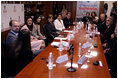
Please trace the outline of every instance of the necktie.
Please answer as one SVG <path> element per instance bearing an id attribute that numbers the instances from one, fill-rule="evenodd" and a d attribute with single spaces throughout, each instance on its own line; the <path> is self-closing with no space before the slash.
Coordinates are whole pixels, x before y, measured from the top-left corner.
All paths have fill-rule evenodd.
<path id="1" fill-rule="evenodd" d="M 107 31 L 108 29 L 108 25 L 104 33 L 103 32 L 103 37 L 104 35 Z"/>

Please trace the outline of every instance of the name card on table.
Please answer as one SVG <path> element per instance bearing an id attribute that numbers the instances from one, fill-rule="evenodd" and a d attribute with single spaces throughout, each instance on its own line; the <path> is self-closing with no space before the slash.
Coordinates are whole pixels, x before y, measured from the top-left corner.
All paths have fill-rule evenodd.
<path id="1" fill-rule="evenodd" d="M 69 47 L 69 42 L 63 41 L 62 40 L 62 45 L 66 47 Z M 54 46 L 59 46 L 60 42 L 52 42 L 51 45 Z"/>
<path id="2" fill-rule="evenodd" d="M 91 46 L 92 44 L 89 42 L 87 42 L 83 44 L 82 47 L 83 48 L 87 48 Z"/>
<path id="3" fill-rule="evenodd" d="M 56 37 L 53 39 L 62 40 L 67 40 L 67 38 Z"/>
<path id="4" fill-rule="evenodd" d="M 52 42 L 51 45 L 54 46 L 59 46 L 59 42 Z"/>
<path id="5" fill-rule="evenodd" d="M 78 61 L 78 64 L 83 64 L 86 60 L 87 59 L 84 54 Z"/>
<path id="6" fill-rule="evenodd" d="M 63 46 L 68 47 L 69 47 L 69 42 L 63 41 L 62 42 Z"/>
<path id="7" fill-rule="evenodd" d="M 64 30 L 64 32 L 68 32 L 72 33 L 72 30 Z"/>
<path id="8" fill-rule="evenodd" d="M 59 64 L 68 60 L 68 55 L 66 54 L 64 55 L 63 55 L 57 58 L 56 63 L 60 63 Z"/>

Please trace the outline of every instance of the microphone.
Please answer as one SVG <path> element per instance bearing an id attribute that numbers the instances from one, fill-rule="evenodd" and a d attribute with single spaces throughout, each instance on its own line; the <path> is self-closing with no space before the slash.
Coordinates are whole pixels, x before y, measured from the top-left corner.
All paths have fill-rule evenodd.
<path id="1" fill-rule="evenodd" d="M 68 54 L 71 55 L 70 51 L 73 46 L 73 44 L 70 44 L 69 47 L 70 48 L 66 51 L 70 53 Z"/>
<path id="2" fill-rule="evenodd" d="M 71 63 L 71 67 L 67 68 L 67 71 L 70 72 L 75 72 L 76 70 L 76 69 L 72 67 L 73 61 L 73 55 L 74 49 L 73 44 L 70 44 L 69 50 L 67 51 L 69 51 L 69 55 L 71 55 L 71 59 L 70 57 Z M 71 50 L 73 51 L 70 51 Z M 71 53 L 70 54 L 70 52 L 71 52 Z"/>

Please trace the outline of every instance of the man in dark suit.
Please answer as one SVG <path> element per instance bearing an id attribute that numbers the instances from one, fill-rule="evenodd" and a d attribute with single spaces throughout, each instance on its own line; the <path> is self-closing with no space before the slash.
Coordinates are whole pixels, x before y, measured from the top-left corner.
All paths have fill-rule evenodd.
<path id="1" fill-rule="evenodd" d="M 102 43 L 106 40 L 110 40 L 111 34 L 113 34 L 115 29 L 115 25 L 111 23 L 113 23 L 112 20 L 113 22 L 112 18 L 108 17 L 106 20 L 106 25 L 105 26 L 106 28 L 104 32 L 103 33 L 102 35 L 101 33 L 101 39 Z"/>
<path id="2" fill-rule="evenodd" d="M 104 30 L 105 32 L 106 27 L 105 24 L 106 26 L 106 22 L 105 18 L 106 20 L 105 14 L 101 13 L 103 14 L 100 14 L 100 18 L 97 23 L 97 27 L 99 32 L 101 33 L 99 34 L 103 34 Z"/>
<path id="3" fill-rule="evenodd" d="M 107 62 L 108 66 L 110 70 L 111 76 L 113 78 L 117 78 L 117 28 L 116 26 L 114 33 L 115 34 L 112 34 L 111 38 L 106 44 L 107 47 L 104 51 Z"/>
<path id="4" fill-rule="evenodd" d="M 73 25 L 74 24 L 71 20 L 71 13 L 69 11 L 67 14 L 67 17 L 63 19 L 64 24 L 65 28 L 69 28 L 68 27 Z"/>
<path id="5" fill-rule="evenodd" d="M 9 24 L 11 30 L 8 34 L 7 38 L 6 39 L 6 47 L 8 48 L 9 45 L 15 41 L 18 35 L 19 28 L 19 24 L 18 21 L 14 20 L 11 20 Z"/>

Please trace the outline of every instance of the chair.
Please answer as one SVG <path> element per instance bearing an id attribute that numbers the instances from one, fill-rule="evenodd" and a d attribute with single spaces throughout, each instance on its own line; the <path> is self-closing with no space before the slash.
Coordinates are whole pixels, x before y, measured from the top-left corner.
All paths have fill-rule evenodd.
<path id="1" fill-rule="evenodd" d="M 46 37 L 47 38 L 46 43 L 47 45 L 51 43 L 54 39 L 54 36 L 52 34 L 48 34 L 46 28 L 45 29 L 46 23 L 43 27 L 44 34 Z"/>

